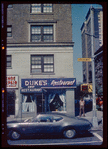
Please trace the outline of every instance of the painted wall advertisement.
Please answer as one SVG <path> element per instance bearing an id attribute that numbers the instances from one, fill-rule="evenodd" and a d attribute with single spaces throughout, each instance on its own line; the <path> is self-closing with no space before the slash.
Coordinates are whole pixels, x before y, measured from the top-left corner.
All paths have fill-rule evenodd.
<path id="1" fill-rule="evenodd" d="M 13 76 L 7 76 L 6 79 L 6 84 L 7 88 L 18 88 L 18 76 L 14 75 L 16 76 L 11 75 Z"/>

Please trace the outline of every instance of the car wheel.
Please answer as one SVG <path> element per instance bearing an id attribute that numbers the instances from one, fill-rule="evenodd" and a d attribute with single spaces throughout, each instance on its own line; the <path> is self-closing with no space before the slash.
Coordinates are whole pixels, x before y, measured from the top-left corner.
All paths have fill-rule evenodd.
<path id="1" fill-rule="evenodd" d="M 63 132 L 65 138 L 66 138 L 70 139 L 74 137 L 76 133 L 74 129 L 68 129 Z"/>
<path id="2" fill-rule="evenodd" d="M 15 130 L 12 130 L 10 133 L 10 137 L 12 140 L 16 140 L 20 139 L 21 136 L 19 132 Z"/>

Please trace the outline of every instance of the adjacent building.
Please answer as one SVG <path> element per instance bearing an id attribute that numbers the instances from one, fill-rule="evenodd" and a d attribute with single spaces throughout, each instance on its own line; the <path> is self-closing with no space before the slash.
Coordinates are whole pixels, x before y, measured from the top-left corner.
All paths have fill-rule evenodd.
<path id="1" fill-rule="evenodd" d="M 83 24 L 81 28 L 82 45 L 82 57 L 85 58 L 91 58 L 91 35 L 92 37 L 91 33 L 91 29 L 93 29 L 93 33 L 94 33 L 93 36 L 94 37 L 93 41 L 94 49 L 94 54 L 103 44 L 103 12 L 102 8 L 96 8 L 96 9 L 92 7 L 91 7 L 88 12 L 85 19 L 86 20 Z M 86 83 L 92 83 L 92 66 L 91 62 L 83 62 L 83 82 Z M 91 10 L 93 13 L 93 28 L 91 26 Z"/>
<path id="2" fill-rule="evenodd" d="M 8 5 L 7 10 L 7 116 L 12 115 L 16 117 L 31 117 L 36 115 L 41 112 L 54 111 L 65 112 L 75 115 L 74 94 L 74 89 L 76 86 L 76 80 L 73 76 L 73 48 L 74 44 L 72 41 L 72 23 L 71 8 L 71 4 L 14 4 L 12 5 Z"/>
<path id="3" fill-rule="evenodd" d="M 96 55 L 95 60 L 95 78 L 96 90 L 96 94 L 99 95 L 103 95 L 103 46 L 101 46 L 94 54 Z"/>

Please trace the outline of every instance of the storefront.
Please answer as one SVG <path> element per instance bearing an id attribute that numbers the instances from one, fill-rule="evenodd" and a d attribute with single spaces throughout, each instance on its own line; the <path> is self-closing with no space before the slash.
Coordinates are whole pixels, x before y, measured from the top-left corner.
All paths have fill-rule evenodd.
<path id="1" fill-rule="evenodd" d="M 31 116 L 43 112 L 53 111 L 57 111 L 66 112 L 67 110 L 67 99 L 66 92 L 75 88 L 76 86 L 76 79 L 74 78 L 52 78 L 50 79 L 21 79 L 21 87 L 20 92 L 22 95 L 22 115 L 24 118 L 24 114 L 27 115 L 27 113 L 31 114 Z M 74 101 L 74 97 L 69 97 L 73 99 Z"/>

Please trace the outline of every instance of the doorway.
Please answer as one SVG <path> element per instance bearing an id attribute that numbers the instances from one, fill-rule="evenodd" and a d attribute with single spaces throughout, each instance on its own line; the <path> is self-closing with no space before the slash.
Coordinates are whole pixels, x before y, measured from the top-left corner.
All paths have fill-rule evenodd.
<path id="1" fill-rule="evenodd" d="M 15 115 L 15 90 L 11 90 L 13 91 L 7 91 L 7 116 L 14 115 Z"/>
<path id="2" fill-rule="evenodd" d="M 42 94 L 38 95 L 37 94 L 36 100 L 37 98 L 37 113 L 40 113 L 45 112 L 45 96 Z"/>

